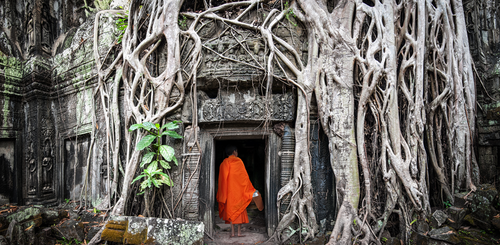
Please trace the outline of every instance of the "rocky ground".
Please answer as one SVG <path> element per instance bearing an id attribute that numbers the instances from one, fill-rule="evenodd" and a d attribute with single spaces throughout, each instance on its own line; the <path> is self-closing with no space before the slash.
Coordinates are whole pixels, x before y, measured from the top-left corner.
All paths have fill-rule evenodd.
<path id="1" fill-rule="evenodd" d="M 484 184 L 486 185 L 480 185 L 475 193 L 455 193 L 455 204 L 444 203 L 449 207 L 443 210 L 435 210 L 430 217 L 412 222 L 412 232 L 410 239 L 410 244 L 430 244 L 434 245 L 457 244 L 462 244 L 466 245 L 473 244 L 500 244 L 500 200 L 497 189 L 492 185 Z M 394 238 L 390 237 L 385 240 L 387 244 L 401 244 Z"/>
<path id="2" fill-rule="evenodd" d="M 0 207 L 0 245 L 28 244 L 39 245 L 48 245 L 59 244 L 63 245 L 70 244 L 86 244 L 100 229 L 104 224 L 105 213 L 98 210 L 83 210 L 77 212 L 79 206 L 74 203 L 67 203 L 58 207 L 48 208 L 41 206 L 23 206 L 5 205 Z"/>
<path id="3" fill-rule="evenodd" d="M 436 245 L 459 244 L 463 245 L 476 244 L 500 244 L 500 200 L 498 192 L 493 185 L 480 185 L 475 193 L 456 193 L 454 205 L 448 204 L 446 209 L 435 210 L 429 217 L 419 217 L 411 222 L 412 230 L 410 237 L 410 244 L 423 244 Z M 76 203 L 69 202 L 57 207 L 50 208 L 39 206 L 25 206 L 5 205 L 0 207 L 0 245 L 27 244 L 39 245 L 68 244 L 86 244 L 101 228 L 105 224 L 106 213 L 98 210 L 81 210 Z M 253 206 L 249 206 L 248 211 L 250 223 L 243 225 L 242 232 L 246 237 L 230 237 L 230 226 L 216 216 L 215 232 L 214 237 L 205 236 L 204 243 L 212 245 L 219 244 L 275 244 L 275 241 L 268 241 L 265 224 L 265 216 L 263 211 L 259 211 Z M 381 237 L 382 244 L 398 245 L 403 244 L 399 236 L 387 231 Z M 323 244 L 328 240 L 329 232 L 306 244 Z"/>

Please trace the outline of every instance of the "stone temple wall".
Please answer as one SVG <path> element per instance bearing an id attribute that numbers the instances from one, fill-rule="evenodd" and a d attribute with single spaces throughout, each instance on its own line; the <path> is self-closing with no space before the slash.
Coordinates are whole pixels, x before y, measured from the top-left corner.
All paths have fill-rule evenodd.
<path id="1" fill-rule="evenodd" d="M 477 143 L 476 154 L 480 172 L 480 180 L 484 183 L 496 183 L 497 188 L 500 187 L 500 75 L 500 1 L 496 0 L 467 0 L 463 2 L 466 19 L 470 49 L 474 62 L 476 74 L 477 108 L 477 130 L 475 140 Z"/>
<path id="2" fill-rule="evenodd" d="M 55 205 L 70 200 L 79 199 L 82 192 L 92 205 L 104 207 L 111 176 L 112 163 L 106 162 L 106 137 L 102 106 L 96 90 L 97 84 L 95 64 L 93 54 L 93 17 L 85 15 L 84 0 L 7 0 L 0 2 L 0 25 L 0 106 L 0 204 L 6 203 Z M 206 46 L 203 50 L 203 60 L 198 75 L 198 112 L 201 147 L 190 141 L 193 102 L 187 98 L 182 108 L 166 120 L 183 120 L 180 132 L 187 140 L 170 140 L 166 142 L 174 147 L 180 161 L 179 167 L 173 167 L 171 173 L 175 186 L 172 191 L 165 192 L 166 198 L 172 193 L 177 197 L 185 187 L 182 217 L 189 219 L 202 220 L 214 218 L 210 210 L 213 206 L 213 179 L 211 175 L 214 166 L 212 159 L 213 141 L 222 138 L 266 137 L 269 147 L 270 175 L 276 185 L 268 186 L 270 197 L 275 197 L 281 181 L 289 179 L 292 160 L 293 141 L 273 131 L 271 127 L 287 124 L 293 129 L 296 106 L 296 91 L 291 85 L 276 81 L 267 89 L 264 81 L 265 71 L 258 63 L 264 63 L 264 40 L 256 33 L 246 30 L 239 30 L 238 35 L 227 33 L 216 39 L 220 25 L 215 24 L 199 34 Z M 313 125 L 313 166 L 319 179 L 313 183 L 319 207 L 333 207 L 333 176 L 326 150 L 327 141 L 317 125 Z M 299 26 L 280 26 L 276 27 L 276 34 L 291 43 L 304 59 L 307 55 L 307 46 L 304 40 L 305 30 Z M 113 19 L 105 15 L 100 19 L 99 54 L 102 58 L 117 36 Z M 318 220 L 332 220 L 334 208 L 319 210 Z M 141 203 L 134 196 L 127 205 L 134 212 L 142 209 Z M 277 220 L 277 213 L 269 213 L 269 226 Z M 159 70 L 164 66 L 164 57 L 159 53 L 158 60 Z M 249 18 L 262 18 L 265 13 L 252 13 Z M 248 49 L 237 46 L 244 38 Z M 265 122 L 272 126 L 265 129 L 261 127 Z M 217 56 L 213 51 L 222 52 L 224 57 Z M 313 114 L 310 122 L 317 122 Z M 275 205 L 270 198 L 267 205 Z M 280 68 L 275 66 L 274 70 L 280 72 Z M 272 98 L 267 104 L 266 97 Z"/>
<path id="3" fill-rule="evenodd" d="M 0 32 L 0 94 L 1 114 L 0 139 L 0 203 L 37 204 L 53 205 L 69 199 L 79 199 L 81 193 L 85 193 L 92 204 L 98 205 L 107 193 L 108 163 L 105 162 L 105 135 L 103 129 L 95 129 L 95 134 L 92 134 L 93 110 L 97 125 L 104 125 L 99 103 L 93 104 L 96 84 L 96 72 L 93 54 L 93 17 L 88 19 L 85 14 L 84 1 L 36 0 L 18 1 L 9 0 L 0 2 L 0 15 L 5 16 L 0 22 L 4 28 Z M 104 56 L 117 36 L 113 19 L 103 15 L 100 22 L 99 47 L 100 56 Z M 89 182 L 87 189 L 82 191 L 87 171 Z M 91 135 L 95 136 L 95 143 L 91 146 Z"/>
<path id="4" fill-rule="evenodd" d="M 11 202 L 23 204 L 55 204 L 66 199 L 78 199 L 83 190 L 95 206 L 107 195 L 106 188 L 109 183 L 110 163 L 106 162 L 104 127 L 92 127 L 94 119 L 97 125 L 104 125 L 100 101 L 95 99 L 96 73 L 92 50 L 92 39 L 93 17 L 86 14 L 85 0 L 5 0 L 0 3 L 0 64 L 0 203 Z M 266 120 L 274 125 L 285 121 L 293 126 L 296 91 L 290 86 L 276 81 L 270 89 L 272 104 L 264 104 L 265 93 L 262 82 L 264 74 L 257 62 L 263 62 L 264 42 L 256 33 L 240 30 L 236 36 L 228 33 L 217 38 L 219 25 L 212 24 L 199 34 L 206 46 L 203 50 L 203 59 L 198 76 L 198 118 L 202 131 L 222 126 L 233 129 L 243 126 L 255 126 Z M 468 27 L 469 42 L 475 65 L 478 100 L 477 119 L 476 151 L 482 181 L 500 183 L 500 10 L 500 2 L 491 0 L 465 0 L 464 5 Z M 290 41 L 303 57 L 307 57 L 307 47 L 300 40 L 305 36 L 304 28 L 289 26 L 285 28 L 277 27 L 277 35 Z M 99 37 L 99 55 L 104 55 L 117 34 L 114 29 L 114 21 L 107 16 L 102 16 Z M 183 108 L 169 119 L 181 119 L 184 123 L 182 130 L 187 132 L 193 116 L 191 100 L 186 100 Z M 185 150 L 189 142 L 173 142 L 180 159 L 188 159 L 190 153 Z M 236 45 L 244 39 L 248 45 L 247 51 Z M 83 184 L 87 171 L 90 185 L 85 190 Z M 158 61 L 161 70 L 164 58 L 159 54 Z M 183 183 L 184 176 L 179 176 L 174 182 Z M 200 213 L 193 211 L 193 218 Z M 258 18 L 259 12 L 250 18 Z M 193 190 L 199 190 L 199 186 L 193 186 Z M 213 51 L 221 53 L 224 57 L 217 55 Z"/>

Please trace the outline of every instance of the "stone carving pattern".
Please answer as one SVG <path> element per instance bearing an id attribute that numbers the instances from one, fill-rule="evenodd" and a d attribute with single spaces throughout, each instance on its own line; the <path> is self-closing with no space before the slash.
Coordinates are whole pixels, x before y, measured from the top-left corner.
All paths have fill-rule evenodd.
<path id="1" fill-rule="evenodd" d="M 28 54 L 29 53 L 30 54 L 34 52 L 35 44 L 35 22 L 33 12 L 33 5 L 32 3 L 28 3 L 26 9 L 27 13 L 26 20 L 26 25 L 27 29 L 26 33 L 27 37 L 27 44 L 26 42 Z"/>
<path id="2" fill-rule="evenodd" d="M 47 137 L 44 142 L 43 149 L 42 171 L 42 190 L 44 193 L 53 191 L 52 190 L 52 181 L 53 173 L 52 175 L 53 163 L 53 150 L 51 138 Z"/>
<path id="3" fill-rule="evenodd" d="M 243 120 L 261 120 L 265 119 L 266 113 L 266 107 L 265 100 L 259 98 L 251 102 L 239 101 L 235 103 L 219 99 L 213 99 L 205 101 L 200 112 L 200 117 L 202 122 L 236 120 L 234 121 Z M 294 119 L 295 99 L 291 93 L 286 94 L 277 94 L 272 96 L 271 103 L 268 107 L 269 109 L 270 120 L 290 121 Z"/>
<path id="4" fill-rule="evenodd" d="M 51 48 L 53 41 L 52 42 L 55 29 L 54 31 L 53 25 L 54 21 L 53 18 L 50 13 L 50 7 L 47 2 L 42 4 L 41 15 L 41 47 L 42 51 L 43 51 L 49 55 L 51 54 Z"/>
<path id="5" fill-rule="evenodd" d="M 41 118 L 40 122 L 41 134 L 41 140 L 44 140 L 41 142 L 43 157 L 41 163 L 41 169 L 42 173 L 41 180 L 41 187 L 43 193 L 48 193 L 53 192 L 54 188 L 53 187 L 53 179 L 54 149 L 53 141 L 54 135 L 54 131 L 53 122 L 50 116 L 49 110 L 41 109 L 40 112 Z"/>
<path id="6" fill-rule="evenodd" d="M 203 56 L 204 61 L 198 77 L 225 77 L 230 80 L 231 80 L 243 77 L 248 78 L 252 76 L 262 75 L 264 72 L 260 69 L 255 68 L 265 63 L 264 54 L 264 46 L 261 42 L 262 40 L 257 38 L 248 45 L 246 50 L 239 45 L 238 42 L 231 37 L 223 36 L 220 39 L 206 43 Z M 213 52 L 215 51 L 226 58 L 222 58 Z M 247 50 L 252 53 L 250 56 Z"/>
<path id="7" fill-rule="evenodd" d="M 28 148 L 27 153 L 28 173 L 28 195 L 35 195 L 37 190 L 36 178 L 37 172 L 37 161 L 35 156 L 34 147 L 34 143 L 32 139 L 28 135 Z"/>

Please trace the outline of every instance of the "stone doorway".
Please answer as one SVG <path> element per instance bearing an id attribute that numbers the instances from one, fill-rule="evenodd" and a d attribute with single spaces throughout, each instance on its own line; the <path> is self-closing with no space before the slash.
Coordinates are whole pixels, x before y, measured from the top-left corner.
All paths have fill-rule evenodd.
<path id="1" fill-rule="evenodd" d="M 230 139 L 228 140 L 215 140 L 214 144 L 215 160 L 215 190 L 218 190 L 218 183 L 219 169 L 220 165 L 226 156 L 225 151 L 226 147 L 232 145 L 238 147 L 238 157 L 240 157 L 244 163 L 250 179 L 254 187 L 262 193 L 264 203 L 267 197 L 265 183 L 266 185 L 266 177 L 265 173 L 266 165 L 266 141 L 265 139 L 254 139 L 236 140 Z M 264 211 L 258 211 L 257 207 L 253 204 L 251 204 L 247 207 L 247 211 L 249 219 L 249 224 L 243 225 L 243 233 L 255 233 L 266 234 L 266 217 Z M 229 236 L 230 226 L 218 217 L 218 203 L 214 202 L 214 215 L 215 213 L 214 226 L 218 236 Z"/>
<path id="2" fill-rule="evenodd" d="M 237 144 L 240 156 L 244 162 L 254 187 L 262 193 L 265 209 L 261 212 L 264 218 L 265 227 L 262 228 L 263 233 L 269 236 L 274 232 L 277 222 L 276 196 L 280 186 L 280 165 L 278 153 L 281 143 L 281 139 L 272 131 L 255 128 L 246 128 L 234 127 L 236 128 L 218 129 L 212 129 L 200 130 L 200 140 L 202 152 L 199 189 L 200 207 L 200 215 L 205 224 L 207 233 L 215 235 L 216 229 L 215 224 L 218 217 L 216 202 L 216 197 L 218 174 L 218 168 L 224 157 L 223 152 L 226 144 Z M 256 213 L 256 217 L 260 214 Z"/>

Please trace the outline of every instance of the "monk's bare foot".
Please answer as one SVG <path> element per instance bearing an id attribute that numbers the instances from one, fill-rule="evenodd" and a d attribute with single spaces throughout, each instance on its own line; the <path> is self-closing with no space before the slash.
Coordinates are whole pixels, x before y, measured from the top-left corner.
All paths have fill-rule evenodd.
<path id="1" fill-rule="evenodd" d="M 230 237 L 231 238 L 235 237 L 235 235 L 233 234 L 231 234 Z"/>
<path id="2" fill-rule="evenodd" d="M 238 234 L 238 237 L 245 237 L 245 235 Z"/>

